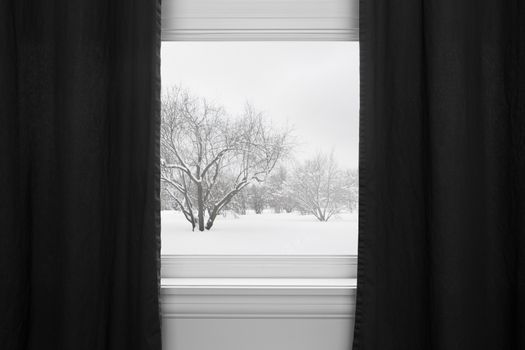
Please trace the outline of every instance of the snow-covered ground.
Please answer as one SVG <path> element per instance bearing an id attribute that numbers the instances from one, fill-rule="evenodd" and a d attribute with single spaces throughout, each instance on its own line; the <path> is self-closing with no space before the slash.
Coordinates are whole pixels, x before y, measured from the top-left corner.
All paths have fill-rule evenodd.
<path id="1" fill-rule="evenodd" d="M 266 212 L 258 215 L 253 213 L 241 216 L 226 215 L 218 217 L 211 231 L 191 231 L 191 226 L 179 211 L 162 211 L 162 254 L 194 254 L 201 255 L 205 254 L 260 255 L 285 255 L 289 254 L 310 255 L 344 255 L 357 254 L 357 239 L 358 235 L 357 212 L 341 214 L 327 222 L 320 222 L 310 215 L 301 215 L 297 213 L 288 213 L 275 214 L 271 212 Z"/>

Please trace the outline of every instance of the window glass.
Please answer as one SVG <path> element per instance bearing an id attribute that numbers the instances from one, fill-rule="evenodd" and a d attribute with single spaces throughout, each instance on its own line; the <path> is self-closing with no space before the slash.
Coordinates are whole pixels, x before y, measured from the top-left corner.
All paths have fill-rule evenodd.
<path id="1" fill-rule="evenodd" d="M 162 42 L 162 120 L 161 155 L 162 181 L 162 254 L 294 254 L 357 255 L 357 233 L 359 94 L 359 44 L 355 42 Z"/>

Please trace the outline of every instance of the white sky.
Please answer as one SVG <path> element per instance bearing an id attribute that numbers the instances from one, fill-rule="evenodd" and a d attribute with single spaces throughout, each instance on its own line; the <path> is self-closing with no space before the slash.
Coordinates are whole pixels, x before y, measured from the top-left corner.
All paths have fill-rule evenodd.
<path id="1" fill-rule="evenodd" d="M 261 111 L 274 123 L 292 126 L 298 143 L 295 154 L 298 158 L 303 159 L 320 151 L 328 153 L 332 151 L 342 167 L 358 168 L 359 84 L 359 44 L 355 42 L 162 42 L 161 74 L 163 90 L 176 84 L 185 88 L 195 95 L 204 97 L 224 107 L 231 114 L 236 115 L 242 111 L 246 102 L 252 104 L 256 110 Z"/>

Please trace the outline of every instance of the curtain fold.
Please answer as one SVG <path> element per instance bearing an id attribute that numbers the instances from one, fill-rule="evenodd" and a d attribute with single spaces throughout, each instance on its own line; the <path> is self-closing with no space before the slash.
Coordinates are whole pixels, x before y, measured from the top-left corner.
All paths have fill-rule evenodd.
<path id="1" fill-rule="evenodd" d="M 360 223 L 358 283 L 354 350 L 423 349 L 463 350 L 476 349 L 525 349 L 525 4 L 516 0 L 503 1 L 407 0 L 400 1 L 360 0 L 361 93 L 360 194 Z"/>
<path id="2" fill-rule="evenodd" d="M 0 349 L 127 349 L 161 349 L 159 309 L 160 220 L 159 189 L 160 1 L 56 0 L 52 1 L 0 0 Z"/>

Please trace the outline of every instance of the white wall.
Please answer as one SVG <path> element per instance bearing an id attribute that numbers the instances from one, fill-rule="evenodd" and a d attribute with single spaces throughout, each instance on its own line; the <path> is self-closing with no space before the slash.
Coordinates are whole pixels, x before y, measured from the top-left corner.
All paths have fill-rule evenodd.
<path id="1" fill-rule="evenodd" d="M 164 350 L 350 350 L 353 331 L 353 319 L 320 319 L 316 318 L 284 319 L 275 318 L 261 319 L 186 319 L 165 319 L 163 323 Z"/>
<path id="2" fill-rule="evenodd" d="M 301 278 L 297 279 L 283 278 L 165 278 L 162 283 L 161 300 L 163 319 L 164 350 L 350 350 L 353 331 L 356 283 L 355 278 Z"/>

